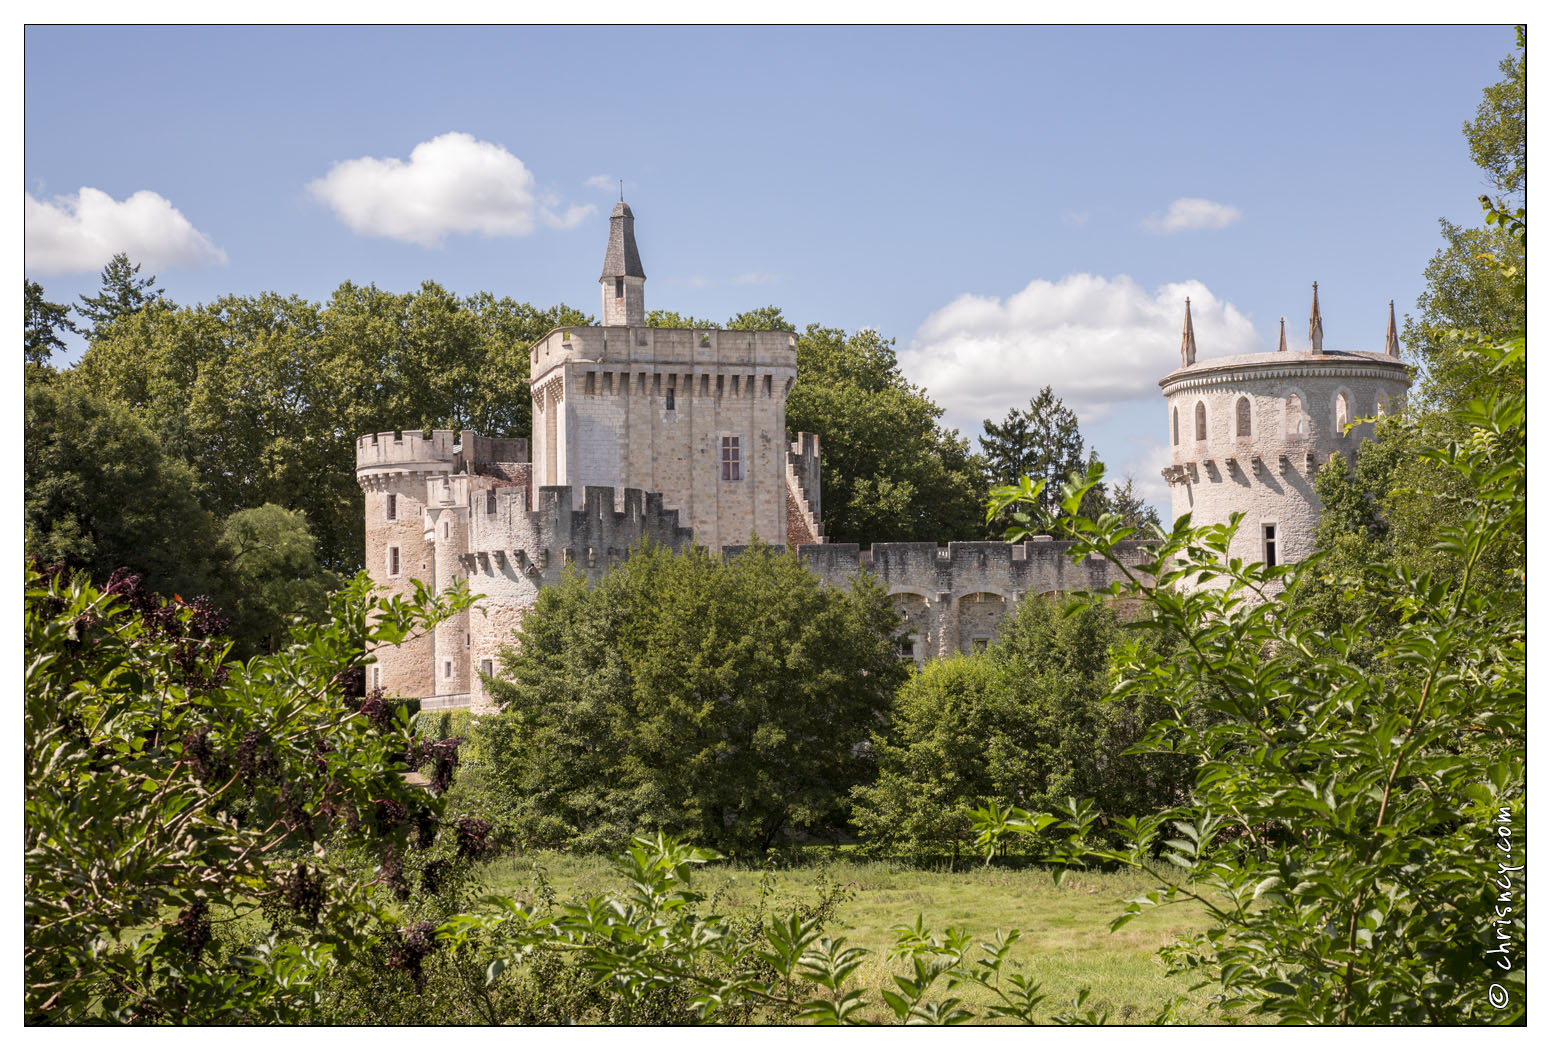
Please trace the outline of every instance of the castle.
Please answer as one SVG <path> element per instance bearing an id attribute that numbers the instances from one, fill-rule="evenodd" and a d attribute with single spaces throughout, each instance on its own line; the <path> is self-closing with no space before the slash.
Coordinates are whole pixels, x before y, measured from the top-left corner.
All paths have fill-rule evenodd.
<path id="1" fill-rule="evenodd" d="M 484 600 L 422 638 L 375 652 L 368 685 L 395 696 L 420 698 L 424 709 L 490 706 L 484 682 L 542 587 L 558 585 L 565 566 L 575 566 L 595 582 L 643 540 L 679 550 L 695 543 L 731 554 L 753 539 L 791 548 L 827 583 L 845 588 L 863 568 L 880 580 L 901 616 L 900 655 L 917 662 L 985 647 L 1010 609 L 1026 596 L 1104 587 L 1116 577 L 1114 566 L 1094 558 L 1072 563 L 1068 543 L 1041 536 L 1017 545 L 996 542 L 847 544 L 826 543 L 822 530 L 819 435 L 786 433 L 785 404 L 797 376 L 796 336 L 789 332 L 668 329 L 646 326 L 643 270 L 629 207 L 622 200 L 614 207 L 602 274 L 602 325 L 554 329 L 531 347 L 532 441 L 449 431 L 379 433 L 357 439 L 356 476 L 365 493 L 366 567 L 380 589 L 408 596 L 418 579 L 440 590 L 462 579 Z M 1388 354 L 1321 350 L 1317 290 L 1309 353 L 1278 352 L 1198 362 L 1187 300 L 1181 367 L 1162 381 L 1173 427 L 1173 463 L 1163 471 L 1172 489 L 1175 516 L 1190 510 L 1197 522 L 1225 520 L 1230 510 L 1246 510 L 1254 521 L 1234 543 L 1250 558 L 1296 559 L 1309 553 L 1318 504 L 1310 479 L 1322 456 L 1350 452 L 1365 434 L 1342 430 L 1347 422 L 1402 395 L 1408 381 L 1394 334 L 1392 303 Z M 1120 553 L 1127 563 L 1145 560 L 1146 545 L 1129 542 Z"/>

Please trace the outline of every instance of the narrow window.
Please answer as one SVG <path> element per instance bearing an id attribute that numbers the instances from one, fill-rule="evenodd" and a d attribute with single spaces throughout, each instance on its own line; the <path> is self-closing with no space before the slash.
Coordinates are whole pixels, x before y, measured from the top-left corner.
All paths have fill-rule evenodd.
<path id="1" fill-rule="evenodd" d="M 897 638 L 897 651 L 901 659 L 908 660 L 914 660 L 915 654 L 915 641 L 913 636 L 905 635 Z"/>
<path id="2" fill-rule="evenodd" d="M 618 299 L 624 298 L 624 284 L 623 277 L 616 276 L 615 281 L 615 298 Z"/>
<path id="3" fill-rule="evenodd" d="M 702 374 L 701 379 L 701 397 L 709 396 L 710 388 L 710 378 L 709 374 Z"/>
<path id="4" fill-rule="evenodd" d="M 612 395 L 613 391 L 613 375 L 610 371 L 603 373 L 603 393 L 606 395 Z"/>
<path id="5" fill-rule="evenodd" d="M 1248 397 L 1241 396 L 1238 400 L 1236 406 L 1236 432 L 1238 437 L 1249 437 L 1251 432 L 1251 406 Z"/>
<path id="6" fill-rule="evenodd" d="M 1205 441 L 1207 437 L 1206 409 L 1203 402 L 1198 402 L 1195 408 L 1195 436 L 1197 441 Z"/>
<path id="7" fill-rule="evenodd" d="M 716 378 L 716 397 L 719 398 L 723 397 L 725 389 L 725 377 L 719 374 Z"/>
<path id="8" fill-rule="evenodd" d="M 768 374 L 764 376 L 763 383 L 763 395 L 768 398 L 772 396 L 772 377 Z"/>
<path id="9" fill-rule="evenodd" d="M 388 576 L 393 577 L 399 576 L 400 571 L 400 549 L 396 546 L 388 548 Z"/>
<path id="10" fill-rule="evenodd" d="M 450 521 L 446 521 L 444 525 L 443 533 L 444 539 L 450 539 Z"/>
<path id="11" fill-rule="evenodd" d="M 450 679 L 452 676 L 452 662 L 449 660 L 444 662 L 444 678 Z"/>
<path id="12" fill-rule="evenodd" d="M 1336 405 L 1336 426 L 1338 430 L 1344 429 L 1348 424 L 1349 416 L 1347 399 L 1345 394 L 1337 394 Z"/>
<path id="13" fill-rule="evenodd" d="M 722 480 L 727 481 L 741 481 L 741 470 L 739 436 L 722 437 L 721 452 Z"/>
<path id="14" fill-rule="evenodd" d="M 1277 566 L 1276 535 L 1276 524 L 1263 524 L 1264 542 L 1264 562 L 1269 567 Z"/>
<path id="15" fill-rule="evenodd" d="M 480 665 L 481 674 L 486 677 L 493 676 L 493 662 L 489 659 L 483 659 Z"/>
<path id="16" fill-rule="evenodd" d="M 492 515 L 496 513 L 497 507 L 496 493 L 494 488 L 487 490 L 486 503 L 486 511 L 487 515 Z"/>
<path id="17" fill-rule="evenodd" d="M 596 394 L 596 383 L 597 375 L 593 372 L 588 372 L 585 377 L 584 393 L 590 395 Z"/>
<path id="18" fill-rule="evenodd" d="M 672 412 L 675 408 L 675 389 L 671 386 L 666 389 L 665 400 L 665 409 Z"/>
<path id="19" fill-rule="evenodd" d="M 1301 399 L 1297 394 L 1289 396 L 1287 403 L 1287 432 L 1289 436 L 1302 436 L 1305 432 L 1305 423 Z"/>
<path id="20" fill-rule="evenodd" d="M 657 395 L 661 390 L 661 374 L 653 373 L 652 378 L 652 394 Z"/>
<path id="21" fill-rule="evenodd" d="M 397 521 L 397 510 L 396 493 L 388 493 L 386 499 L 386 521 Z"/>
<path id="22" fill-rule="evenodd" d="M 1180 437 L 1178 411 L 1177 406 L 1173 408 L 1172 417 L 1172 444 L 1176 446 L 1180 443 Z"/>
<path id="23" fill-rule="evenodd" d="M 646 373 L 638 373 L 637 393 L 643 395 L 646 393 Z"/>

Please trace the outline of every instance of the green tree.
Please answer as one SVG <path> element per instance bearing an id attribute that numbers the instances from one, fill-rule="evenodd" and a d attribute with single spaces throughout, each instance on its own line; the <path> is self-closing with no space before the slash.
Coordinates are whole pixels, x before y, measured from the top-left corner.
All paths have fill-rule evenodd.
<path id="1" fill-rule="evenodd" d="M 838 826 L 845 795 L 871 772 L 860 747 L 905 675 L 890 638 L 897 619 L 881 589 L 863 579 L 849 593 L 824 586 L 793 556 L 759 545 L 726 562 L 699 549 L 680 555 L 661 549 L 638 550 L 590 590 L 578 573 L 540 595 L 490 689 L 502 713 L 480 720 L 477 731 L 488 777 L 504 789 L 519 825 L 529 837 L 591 848 L 623 844 L 635 831 L 655 829 L 688 834 L 728 851 L 756 856 L 794 830 L 820 834 Z"/>
<path id="2" fill-rule="evenodd" d="M 725 327 L 729 330 L 784 331 L 796 331 L 786 319 L 781 309 L 773 305 L 769 305 L 741 312 L 731 317 Z"/>
<path id="3" fill-rule="evenodd" d="M 1505 79 L 1486 88 L 1475 119 L 1463 127 L 1474 162 L 1491 176 L 1495 189 L 1512 203 L 1525 207 L 1527 156 L 1526 26 L 1516 26 L 1518 54 L 1503 59 L 1499 67 Z"/>
<path id="4" fill-rule="evenodd" d="M 469 428 L 497 436 L 522 436 L 530 431 L 527 349 L 552 328 L 591 320 L 564 305 L 546 310 L 483 294 L 461 299 L 432 283 L 402 295 L 346 283 L 340 286 L 325 306 L 271 293 L 225 297 L 211 304 L 182 309 L 158 303 L 120 322 L 91 345 L 70 379 L 93 393 L 128 406 L 159 434 L 164 447 L 196 468 L 202 503 L 220 518 L 270 502 L 306 514 L 324 568 L 352 572 L 360 566 L 365 546 L 359 492 L 354 479 L 355 441 L 360 435 L 408 428 Z"/>
<path id="5" fill-rule="evenodd" d="M 324 616 L 328 608 L 328 593 L 341 585 L 341 579 L 317 565 L 315 541 L 310 532 L 304 515 L 273 504 L 236 512 L 222 523 L 216 554 L 220 576 L 215 596 L 230 621 L 230 633 L 237 642 L 237 655 L 244 659 L 256 653 L 275 653 L 281 648 L 296 617 L 313 623 Z"/>
<path id="6" fill-rule="evenodd" d="M 133 314 L 159 299 L 165 290 L 155 287 L 156 276 L 139 277 L 141 264 L 131 264 L 126 253 L 116 253 L 101 273 L 101 291 L 95 296 L 79 296 L 80 304 L 75 308 L 90 326 L 89 339 L 96 340 L 119 318 Z"/>
<path id="7" fill-rule="evenodd" d="M 1417 301 L 1418 317 L 1407 317 L 1404 332 L 1406 347 L 1423 371 L 1413 398 L 1431 407 L 1457 408 L 1490 394 L 1471 354 L 1460 354 L 1479 341 L 1484 333 L 1510 333 L 1527 331 L 1526 256 L 1523 231 L 1527 137 L 1525 81 L 1525 29 L 1517 29 L 1518 54 L 1500 63 L 1505 79 L 1486 88 L 1475 120 L 1463 126 L 1472 159 L 1482 168 L 1498 194 L 1497 200 L 1481 197 L 1487 223 L 1481 228 L 1466 228 L 1440 220 L 1445 243 L 1425 269 L 1426 288 Z M 1494 214 L 1503 219 L 1515 204 L 1519 210 L 1518 221 L 1494 221 Z"/>
<path id="8" fill-rule="evenodd" d="M 1055 602 L 1030 596 L 1006 620 L 996 643 L 985 653 L 932 662 L 900 690 L 888 729 L 873 734 L 879 770 L 877 781 L 856 790 L 853 820 L 864 841 L 918 855 L 958 854 L 974 840 L 969 810 L 990 800 L 1004 806 L 1049 808 L 1073 796 L 1094 800 L 1107 811 L 1122 812 L 1172 805 L 1186 793 L 1192 773 L 1189 757 L 1125 754 L 1168 709 L 1156 699 L 1141 695 L 1121 703 L 1108 702 L 1111 647 L 1121 639 L 1122 627 L 1114 609 L 1097 605 L 1066 615 Z"/>
<path id="9" fill-rule="evenodd" d="M 69 317 L 70 305 L 51 303 L 45 299 L 43 287 L 35 281 L 24 280 L 24 360 L 29 366 L 47 366 L 53 353 L 66 349 L 62 333 L 78 331 Z"/>
<path id="10" fill-rule="evenodd" d="M 710 330 L 721 329 L 721 325 L 709 319 L 696 318 L 665 310 L 648 311 L 645 317 L 645 322 L 648 327 Z"/>
<path id="11" fill-rule="evenodd" d="M 787 428 L 820 434 L 825 536 L 836 542 L 940 541 L 980 536 L 980 469 L 965 440 L 938 425 L 943 411 L 901 374 L 892 342 L 870 329 L 851 334 L 810 324 L 798 340 L 798 379 L 787 402 Z"/>
<path id="12" fill-rule="evenodd" d="M 1046 385 L 1030 402 L 1027 410 L 1011 409 L 1000 425 L 988 419 L 983 421 L 984 433 L 980 440 L 987 479 L 1013 479 L 1025 476 L 1044 483 L 1042 500 L 1036 507 L 1038 519 L 1052 521 L 1059 517 L 1059 486 L 1074 474 L 1083 475 L 1096 458 L 1091 451 L 1086 455 L 1077 415 Z M 1010 522 L 1001 519 L 994 524 L 993 535 L 1000 535 Z"/>
<path id="13" fill-rule="evenodd" d="M 1108 497 L 1105 509 L 1116 513 L 1127 526 L 1140 529 L 1151 527 L 1162 528 L 1162 523 L 1156 508 L 1145 501 L 1144 497 L 1136 491 L 1134 479 L 1128 476 Z"/>
<path id="14" fill-rule="evenodd" d="M 1093 846 L 1094 809 L 1075 804 L 1060 814 L 982 811 L 977 821 L 988 849 L 1015 837 L 1065 838 L 1047 856 L 1061 864 L 1122 863 L 1157 877 L 1157 889 L 1129 904 L 1121 922 L 1153 908 L 1191 899 L 1210 914 L 1210 928 L 1178 946 L 1173 959 L 1216 983 L 1225 1012 L 1323 1024 L 1514 1022 L 1525 1015 L 1523 906 L 1526 695 L 1525 587 L 1527 462 L 1523 337 L 1478 352 L 1497 392 L 1456 410 L 1455 429 L 1471 437 L 1423 448 L 1422 459 L 1456 478 L 1459 486 L 1416 495 L 1456 507 L 1429 543 L 1455 567 L 1448 573 L 1414 570 L 1390 558 L 1361 565 L 1348 586 L 1401 615 L 1373 662 L 1366 655 L 1374 608 L 1355 604 L 1338 631 L 1328 631 L 1308 609 L 1287 598 L 1318 561 L 1272 567 L 1227 559 L 1228 544 L 1240 521 L 1196 529 L 1182 516 L 1151 562 L 1113 590 L 1142 601 L 1146 618 L 1178 631 L 1185 644 L 1169 656 L 1126 653 L 1114 695 L 1152 692 L 1176 707 L 1140 747 L 1201 760 L 1189 804 L 1114 823 L 1129 839 L 1121 850 Z M 1069 528 L 1083 539 L 1072 555 L 1113 558 L 1114 545 L 1132 533 L 1112 515 L 1094 521 L 1078 514 L 1083 486 L 1069 486 L 1063 500 Z M 1033 498 L 1030 486 L 999 491 L 997 506 Z M 1209 587 L 1179 589 L 1203 571 L 1215 574 Z M 1493 557 L 1510 571 L 1490 572 Z"/>
<path id="15" fill-rule="evenodd" d="M 195 475 L 188 467 L 163 451 L 157 439 L 129 410 L 58 384 L 29 388 L 25 393 L 24 532 L 27 552 L 45 562 L 62 562 L 104 581 L 116 568 L 127 567 L 144 576 L 148 586 L 169 593 L 197 594 L 210 586 L 216 527 L 197 499 Z"/>
<path id="16" fill-rule="evenodd" d="M 384 938 L 394 943 L 398 967 L 415 967 L 434 946 L 433 925 L 405 925 L 390 898 L 406 851 L 468 836 L 469 826 L 440 830 L 441 799 L 405 781 L 405 754 L 419 751 L 404 717 L 373 698 L 346 698 L 343 686 L 370 645 L 403 641 L 468 606 L 466 591 L 406 601 L 375 599 L 364 575 L 337 597 L 325 622 L 300 628 L 285 651 L 247 664 L 224 663 L 218 620 L 207 606 L 162 600 L 121 575 L 101 591 L 80 576 L 27 571 L 25 603 L 24 1008 L 28 1022 L 229 1024 L 304 1020 L 320 976 Z M 339 861 L 353 847 L 371 852 L 374 862 L 364 873 Z M 455 742 L 438 742 L 441 755 L 455 760 Z M 267 917 L 259 930 L 247 918 L 257 910 Z"/>

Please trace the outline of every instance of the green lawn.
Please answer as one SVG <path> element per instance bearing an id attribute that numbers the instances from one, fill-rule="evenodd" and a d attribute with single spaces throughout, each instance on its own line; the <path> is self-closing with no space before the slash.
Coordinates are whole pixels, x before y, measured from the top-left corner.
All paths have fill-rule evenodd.
<path id="1" fill-rule="evenodd" d="M 1011 956 L 1017 966 L 1043 983 L 1047 1007 L 1053 1014 L 1069 1006 L 1082 986 L 1092 991 L 1087 1005 L 1108 1011 L 1110 1023 L 1149 1023 L 1171 1000 L 1182 999 L 1173 1016 L 1181 1022 L 1212 1022 L 1206 1008 L 1209 990 L 1191 992 L 1189 979 L 1167 977 L 1155 949 L 1202 925 L 1202 913 L 1191 904 L 1149 913 L 1111 934 L 1108 923 L 1122 911 L 1122 902 L 1154 886 L 1137 875 L 1071 873 L 1059 887 L 1044 869 L 985 869 L 972 866 L 961 872 L 932 871 L 895 863 L 836 860 L 769 873 L 729 863 L 707 866 L 696 875 L 696 886 L 719 912 L 733 914 L 759 907 L 762 881 L 769 879 L 765 913 L 817 901 L 825 894 L 839 891 L 838 905 L 825 933 L 875 951 L 857 977 L 872 990 L 882 986 L 891 970 L 885 954 L 893 941 L 889 928 L 914 922 L 919 913 L 935 933 L 954 925 L 979 938 L 1018 927 L 1023 937 Z M 531 897 L 535 866 L 542 870 L 562 901 L 593 896 L 621 885 L 606 859 L 543 851 L 505 860 L 490 870 L 492 890 L 520 898 Z M 962 987 L 956 994 L 975 1004 L 990 998 L 984 990 Z"/>

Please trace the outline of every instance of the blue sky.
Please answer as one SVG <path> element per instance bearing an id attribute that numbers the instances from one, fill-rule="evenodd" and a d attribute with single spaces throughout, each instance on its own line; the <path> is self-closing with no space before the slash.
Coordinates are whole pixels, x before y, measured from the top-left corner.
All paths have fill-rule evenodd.
<path id="1" fill-rule="evenodd" d="M 1082 417 L 1084 434 L 1114 471 L 1131 473 L 1163 505 L 1164 411 L 1155 381 L 1176 365 L 1183 296 L 1191 295 L 1201 356 L 1275 349 L 1279 316 L 1287 316 L 1290 346 L 1305 338 L 1311 280 L 1319 280 L 1327 347 L 1381 350 L 1387 302 L 1413 310 L 1441 216 L 1474 225 L 1484 184 L 1459 132 L 1513 45 L 1512 28 L 554 29 L 53 28 L 25 31 L 27 271 L 56 302 L 92 292 L 110 242 L 131 251 L 180 304 L 271 290 L 323 301 L 345 279 L 403 291 L 432 279 L 463 295 L 485 290 L 547 306 L 562 301 L 596 313 L 607 213 L 624 178 L 647 276 L 647 305 L 718 318 L 773 302 L 798 326 L 873 327 L 897 339 L 905 371 L 947 409 L 945 422 L 969 436 L 1049 383 Z"/>

